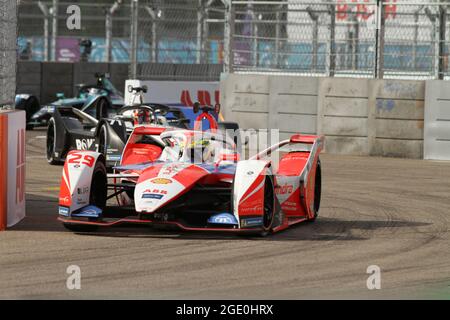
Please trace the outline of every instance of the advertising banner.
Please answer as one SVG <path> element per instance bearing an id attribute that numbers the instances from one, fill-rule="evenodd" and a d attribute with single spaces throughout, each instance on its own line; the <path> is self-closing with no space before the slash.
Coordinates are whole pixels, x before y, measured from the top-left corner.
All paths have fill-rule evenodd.
<path id="1" fill-rule="evenodd" d="M 80 53 L 79 40 L 75 38 L 65 37 L 58 37 L 56 47 L 56 57 L 57 61 L 62 62 L 78 62 L 80 59 Z"/>

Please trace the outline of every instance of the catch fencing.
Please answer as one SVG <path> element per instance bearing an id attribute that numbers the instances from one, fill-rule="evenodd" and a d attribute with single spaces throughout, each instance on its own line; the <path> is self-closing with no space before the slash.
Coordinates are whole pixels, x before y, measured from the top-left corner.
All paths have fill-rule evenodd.
<path id="1" fill-rule="evenodd" d="M 130 76 L 146 79 L 153 74 L 173 75 L 173 65 L 182 65 L 190 76 L 182 80 L 202 78 L 212 70 L 215 75 L 218 70 L 226 72 L 295 74 L 306 76 L 343 76 L 377 78 L 422 79 L 443 79 L 449 76 L 448 61 L 450 30 L 448 3 L 444 1 L 420 0 L 299 0 L 268 1 L 210 0 L 144 0 L 100 1 L 93 3 L 81 0 L 76 3 L 81 13 L 81 30 L 70 30 L 66 29 L 67 9 L 73 2 L 21 0 L 19 8 L 19 58 L 23 60 L 56 61 L 122 62 L 130 64 Z M 86 44 L 83 40 L 91 41 L 90 52 L 86 53 Z"/>
<path id="2" fill-rule="evenodd" d="M 448 75 L 448 46 L 450 38 L 448 16 L 448 3 L 436 1 L 367 0 L 303 1 L 234 1 L 228 14 L 232 27 L 230 34 L 232 52 L 227 66 L 229 70 L 236 72 L 270 72 L 317 76 L 350 76 L 376 78 L 428 79 L 442 79 Z"/>

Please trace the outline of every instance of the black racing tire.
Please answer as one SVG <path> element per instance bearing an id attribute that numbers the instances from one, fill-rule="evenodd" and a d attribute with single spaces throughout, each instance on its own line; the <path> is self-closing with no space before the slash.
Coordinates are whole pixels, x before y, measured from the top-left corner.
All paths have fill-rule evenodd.
<path id="1" fill-rule="evenodd" d="M 275 218 L 275 213 L 276 205 L 275 198 L 274 181 L 272 175 L 266 175 L 264 187 L 264 203 L 263 226 L 263 230 L 258 234 L 262 237 L 266 236 L 272 232 L 272 229 Z"/>
<path id="2" fill-rule="evenodd" d="M 97 160 L 94 168 L 90 190 L 90 197 L 89 204 L 96 206 L 99 208 L 104 209 L 106 205 L 107 197 L 107 179 L 106 168 L 102 160 Z M 100 227 L 96 225 L 83 224 L 69 223 L 63 223 L 63 226 L 67 229 L 74 232 L 94 232 Z"/>
<path id="3" fill-rule="evenodd" d="M 102 125 L 99 130 L 98 139 L 98 152 L 102 154 L 105 158 L 106 160 L 107 153 L 108 139 L 106 126 L 104 125 Z"/>
<path id="4" fill-rule="evenodd" d="M 97 230 L 98 230 L 98 226 L 94 225 L 79 224 L 67 223 L 63 223 L 63 226 L 68 230 L 74 232 L 93 232 Z"/>
<path id="5" fill-rule="evenodd" d="M 46 150 L 46 154 L 47 162 L 51 165 L 56 165 L 61 164 L 61 161 L 56 158 L 55 155 L 56 130 L 54 118 L 51 118 L 48 123 L 47 129 Z"/>
<path id="6" fill-rule="evenodd" d="M 314 199 L 314 217 L 309 219 L 310 222 L 314 222 L 317 218 L 319 214 L 320 205 L 321 201 L 321 190 L 322 186 L 321 171 L 321 165 L 320 160 L 318 160 L 315 177 Z"/>
<path id="7" fill-rule="evenodd" d="M 102 160 L 98 159 L 96 163 L 94 169 L 92 176 L 92 180 L 90 190 L 90 199 L 89 204 L 96 206 L 101 209 L 105 209 L 107 198 L 107 173 L 105 165 Z"/>

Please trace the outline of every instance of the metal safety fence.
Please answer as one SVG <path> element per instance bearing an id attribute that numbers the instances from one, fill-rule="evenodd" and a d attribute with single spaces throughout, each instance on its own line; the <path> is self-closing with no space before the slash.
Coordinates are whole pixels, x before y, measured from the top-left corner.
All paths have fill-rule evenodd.
<path id="1" fill-rule="evenodd" d="M 313 1 L 291 0 L 293 1 L 233 1 L 227 15 L 230 21 L 231 29 L 229 36 L 231 52 L 226 68 L 233 72 L 274 72 L 307 75 L 350 76 L 383 78 L 445 78 L 448 74 L 448 45 L 450 40 L 448 16 L 448 1 L 353 0 Z"/>
<path id="2" fill-rule="evenodd" d="M 163 77 L 174 74 L 174 65 L 188 69 L 185 73 L 178 70 L 175 74 L 189 74 L 189 68 L 193 70 L 188 78 L 195 78 L 197 74 L 207 72 L 211 69 L 210 65 L 218 65 L 221 69 L 223 60 L 224 26 L 224 3 L 220 0 L 173 0 L 169 1 L 147 0 L 87 1 L 40 1 L 22 0 L 19 7 L 19 35 L 18 40 L 19 60 L 74 62 L 84 61 L 91 62 L 115 62 L 130 63 L 130 76 L 144 79 L 157 74 Z M 80 18 L 80 28 L 69 29 L 66 22 L 70 17 L 70 7 L 74 5 L 79 8 Z"/>
<path id="3" fill-rule="evenodd" d="M 320 76 L 347 76 L 383 78 L 428 79 L 433 78 L 442 79 L 449 76 L 448 59 L 450 32 L 448 1 L 428 0 L 262 0 L 258 1 L 220 0 L 100 0 L 93 3 L 86 0 L 70 1 L 41 1 L 21 0 L 19 7 L 19 60 L 55 61 L 124 62 L 130 63 L 130 76 L 144 78 L 156 75 L 174 75 L 174 68 L 186 69 L 186 79 L 195 79 L 211 71 L 239 72 L 263 72 Z M 68 8 L 74 4 L 80 8 L 81 24 L 79 29 L 67 28 Z"/>

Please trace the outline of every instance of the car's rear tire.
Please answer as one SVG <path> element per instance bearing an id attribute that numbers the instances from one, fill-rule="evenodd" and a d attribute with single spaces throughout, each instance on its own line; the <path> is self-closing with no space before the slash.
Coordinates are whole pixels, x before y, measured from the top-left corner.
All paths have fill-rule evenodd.
<path id="1" fill-rule="evenodd" d="M 54 118 L 51 118 L 48 123 L 47 131 L 46 150 L 46 154 L 47 162 L 52 165 L 56 165 L 62 163 L 55 156 L 55 150 L 56 134 L 56 130 Z"/>
<path id="2" fill-rule="evenodd" d="M 98 152 L 102 154 L 105 158 L 105 160 L 107 156 L 107 152 L 108 140 L 106 126 L 104 125 L 103 124 L 100 128 L 98 138 Z"/>
<path id="3" fill-rule="evenodd" d="M 309 221 L 314 222 L 317 218 L 319 213 L 321 198 L 321 186 L 322 182 L 321 175 L 321 167 L 320 160 L 318 160 L 315 176 L 314 200 L 314 215 L 313 217 L 309 219 Z"/>

